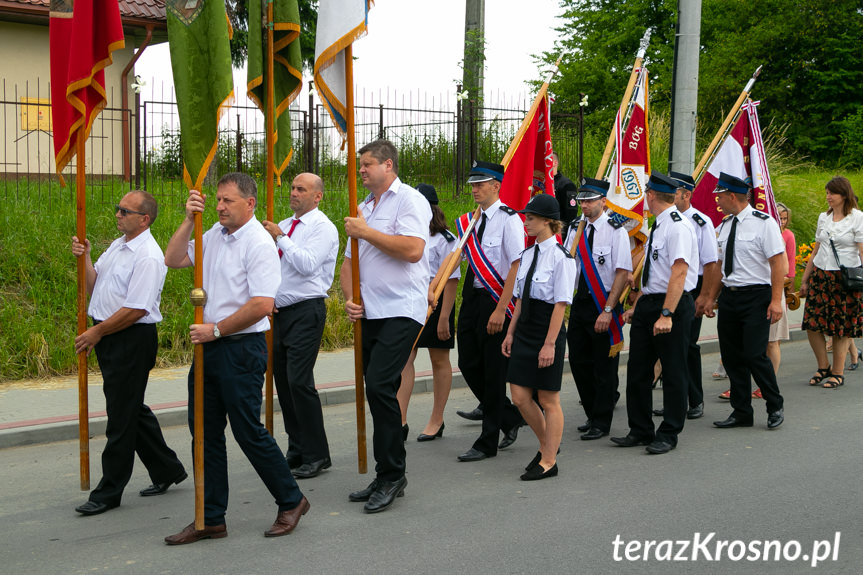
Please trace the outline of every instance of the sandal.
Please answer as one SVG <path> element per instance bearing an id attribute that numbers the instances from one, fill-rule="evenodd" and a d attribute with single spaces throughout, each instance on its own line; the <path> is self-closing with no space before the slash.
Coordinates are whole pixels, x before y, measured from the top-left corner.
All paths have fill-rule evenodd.
<path id="1" fill-rule="evenodd" d="M 830 374 L 823 383 L 823 387 L 829 389 L 836 389 L 844 384 L 844 374 Z"/>
<path id="2" fill-rule="evenodd" d="M 811 377 L 808 384 L 811 386 L 815 386 L 821 383 L 823 379 L 831 376 L 831 372 L 829 367 L 827 368 L 819 368 L 816 373 L 816 374 Z"/>
<path id="3" fill-rule="evenodd" d="M 756 388 L 756 389 L 752 394 L 752 398 L 760 399 L 764 399 L 763 398 L 762 392 L 760 388 Z"/>
<path id="4" fill-rule="evenodd" d="M 859 365 L 860 359 L 863 359 L 863 351 L 859 350 L 856 358 L 852 359 L 851 363 L 848 368 L 848 369 L 853 371 L 858 369 Z"/>
<path id="5" fill-rule="evenodd" d="M 730 400 L 731 393 L 730 389 L 718 395 L 718 398 L 725 400 Z"/>

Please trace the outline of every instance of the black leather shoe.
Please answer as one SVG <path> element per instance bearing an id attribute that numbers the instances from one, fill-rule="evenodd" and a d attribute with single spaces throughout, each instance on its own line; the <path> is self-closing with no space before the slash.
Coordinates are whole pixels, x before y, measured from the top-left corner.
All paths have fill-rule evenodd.
<path id="1" fill-rule="evenodd" d="M 587 432 L 592 426 L 592 422 L 589 418 L 585 423 L 577 427 L 577 431 L 578 431 L 582 433 Z"/>
<path id="2" fill-rule="evenodd" d="M 661 409 L 655 409 L 651 412 L 654 416 L 663 417 L 664 415 L 664 408 L 659 408 Z"/>
<path id="3" fill-rule="evenodd" d="M 690 408 L 687 412 L 687 419 L 697 419 L 703 417 L 704 413 L 704 405 L 705 404 L 701 403 L 694 407 Z"/>
<path id="4" fill-rule="evenodd" d="M 118 504 L 110 504 L 89 500 L 87 502 L 75 508 L 75 511 L 83 515 L 88 516 L 97 515 L 105 512 L 111 509 L 118 507 Z"/>
<path id="5" fill-rule="evenodd" d="M 139 495 L 144 497 L 164 494 L 171 485 L 180 483 L 185 480 L 188 476 L 185 470 L 182 473 L 172 480 L 164 483 L 155 483 L 144 489 L 139 492 Z"/>
<path id="6" fill-rule="evenodd" d="M 774 429 L 780 426 L 784 421 L 784 409 L 780 409 L 769 414 L 767 427 L 770 429 Z"/>
<path id="7" fill-rule="evenodd" d="M 580 440 L 596 440 L 608 435 L 608 432 L 595 427 L 592 427 L 585 433 L 580 436 Z"/>
<path id="8" fill-rule="evenodd" d="M 675 446 L 668 442 L 660 440 L 655 440 L 646 447 L 646 451 L 651 454 L 664 454 L 669 452 L 675 448 Z"/>
<path id="9" fill-rule="evenodd" d="M 558 465 L 555 463 L 549 470 L 543 470 L 542 466 L 538 464 L 520 476 L 520 479 L 524 481 L 531 481 L 540 480 L 557 476 L 558 474 Z"/>
<path id="10" fill-rule="evenodd" d="M 498 445 L 498 449 L 504 449 L 512 445 L 516 440 L 518 435 L 519 425 L 517 425 L 505 433 L 503 438 Z"/>
<path id="11" fill-rule="evenodd" d="M 331 459 L 329 457 L 309 463 L 305 463 L 298 467 L 292 470 L 292 473 L 295 478 L 305 479 L 315 477 L 320 474 L 323 470 L 328 469 L 332 466 Z"/>
<path id="12" fill-rule="evenodd" d="M 610 440 L 617 445 L 621 447 L 632 447 L 642 445 L 649 445 L 653 441 L 650 439 L 642 438 L 629 434 L 624 437 L 611 437 Z"/>
<path id="13" fill-rule="evenodd" d="M 541 459 L 542 455 L 540 451 L 538 451 L 536 455 L 534 457 L 524 469 L 527 471 L 529 471 L 533 468 L 538 465 Z"/>
<path id="14" fill-rule="evenodd" d="M 471 448 L 466 452 L 458 456 L 458 460 L 462 462 L 472 462 L 484 460 L 490 456 L 474 448 Z"/>
<path id="15" fill-rule="evenodd" d="M 409 425 L 406 423 L 402 425 L 403 442 L 406 441 L 409 433 Z"/>
<path id="16" fill-rule="evenodd" d="M 407 484 L 407 478 L 404 476 L 395 481 L 390 481 L 378 480 L 378 486 L 364 506 L 365 513 L 375 513 L 384 511 L 391 506 L 396 497 L 404 496 L 404 490 Z"/>
<path id="17" fill-rule="evenodd" d="M 437 438 L 442 438 L 444 429 L 446 424 L 442 422 L 441 426 L 435 434 L 431 435 L 426 434 L 422 433 L 418 435 L 417 440 L 419 442 L 423 442 L 435 440 Z"/>
<path id="18" fill-rule="evenodd" d="M 354 502 L 364 502 L 369 500 L 371 496 L 378 488 L 380 483 L 378 479 L 374 479 L 366 488 L 349 494 L 349 501 Z M 396 495 L 402 497 L 403 493 Z"/>
<path id="19" fill-rule="evenodd" d="M 459 416 L 468 420 L 475 421 L 481 421 L 483 418 L 483 411 L 480 406 L 478 406 L 471 411 L 467 412 L 460 410 L 456 412 Z"/>
<path id="20" fill-rule="evenodd" d="M 740 427 L 753 427 L 753 420 L 751 419 L 746 420 L 738 418 L 732 414 L 726 419 L 722 421 L 714 421 L 713 424 L 715 426 L 722 429 Z"/>

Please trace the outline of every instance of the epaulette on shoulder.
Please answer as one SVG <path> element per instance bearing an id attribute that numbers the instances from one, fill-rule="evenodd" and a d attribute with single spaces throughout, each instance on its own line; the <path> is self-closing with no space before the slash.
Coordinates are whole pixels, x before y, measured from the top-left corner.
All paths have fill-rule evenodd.
<path id="1" fill-rule="evenodd" d="M 453 233 L 448 230 L 444 229 L 442 233 L 447 242 L 451 242 L 456 240 L 457 239 Z"/>
<path id="2" fill-rule="evenodd" d="M 611 219 L 607 219 L 609 224 L 612 228 L 617 229 L 622 227 L 622 223 L 616 220 Z"/>
<path id="3" fill-rule="evenodd" d="M 758 210 L 753 210 L 753 215 L 758 218 L 763 220 L 767 220 L 770 216 L 767 214 Z"/>
<path id="4" fill-rule="evenodd" d="M 557 247 L 565 253 L 567 258 L 573 258 L 573 257 L 569 250 L 565 248 L 562 244 L 558 243 L 557 242 Z"/>
<path id="5" fill-rule="evenodd" d="M 670 216 L 673 221 L 678 222 L 682 221 L 682 218 L 679 212 L 675 211 L 674 211 L 672 212 L 671 212 Z"/>
<path id="6" fill-rule="evenodd" d="M 516 210 L 510 207 L 505 205 L 501 205 L 499 208 L 503 211 L 509 215 L 513 215 L 517 214 Z"/>
<path id="7" fill-rule="evenodd" d="M 704 226 L 707 222 L 698 214 L 696 213 L 692 215 L 693 220 L 700 226 Z"/>

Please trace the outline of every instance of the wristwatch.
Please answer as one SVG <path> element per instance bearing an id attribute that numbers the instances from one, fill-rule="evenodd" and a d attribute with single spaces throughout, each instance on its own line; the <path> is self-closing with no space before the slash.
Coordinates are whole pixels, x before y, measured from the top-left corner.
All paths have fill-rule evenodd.
<path id="1" fill-rule="evenodd" d="M 611 306 L 606 305 L 603 309 L 603 312 L 606 313 L 612 313 L 613 309 Z"/>
<path id="2" fill-rule="evenodd" d="M 285 235 L 284 233 L 280 233 L 274 238 L 274 242 L 277 243 L 283 238 L 285 237 Z"/>
<path id="3" fill-rule="evenodd" d="M 664 317 L 672 317 L 673 313 L 672 311 L 667 308 L 663 308 L 661 312 L 661 315 Z"/>
<path id="4" fill-rule="evenodd" d="M 213 334 L 216 339 L 219 339 L 221 336 L 221 334 L 217 324 L 214 324 L 213 330 Z"/>

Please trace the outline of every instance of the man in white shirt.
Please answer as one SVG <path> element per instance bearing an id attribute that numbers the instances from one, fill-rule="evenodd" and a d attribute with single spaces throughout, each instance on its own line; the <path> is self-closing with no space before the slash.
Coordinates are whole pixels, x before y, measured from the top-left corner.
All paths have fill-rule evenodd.
<path id="1" fill-rule="evenodd" d="M 618 376 L 619 354 L 610 357 L 611 340 L 609 332 L 614 312 L 622 313 L 622 308 L 618 302 L 633 266 L 628 233 L 619 222 L 610 219 L 606 211 L 606 200 L 609 184 L 605 181 L 585 177 L 576 196 L 586 222 L 581 241 L 585 243 L 584 251 L 591 255 L 593 265 L 577 256 L 576 294 L 573 298 L 567 335 L 570 366 L 587 420 L 580 428 L 585 432 L 579 437 L 583 440 L 594 440 L 608 435 L 617 398 L 619 382 Z M 577 232 L 578 220 L 573 220 L 564 245 L 569 250 Z M 589 285 L 596 285 L 602 293 L 592 294 Z M 593 277 L 595 268 L 596 283 L 587 281 L 588 276 Z M 605 305 L 599 308 L 599 297 L 605 299 Z"/>
<path id="2" fill-rule="evenodd" d="M 208 297 L 203 312 L 203 323 L 190 325 L 190 342 L 203 345 L 204 367 L 204 529 L 196 531 L 194 521 L 178 533 L 164 538 L 168 545 L 178 545 L 227 536 L 225 517 L 228 501 L 228 481 L 225 429 L 228 419 L 235 439 L 274 498 L 279 510 L 275 522 L 264 534 L 268 537 L 281 536 L 291 532 L 311 506 L 298 487 L 286 460 L 274 439 L 260 422 L 263 384 L 267 361 L 267 346 L 264 334 L 269 328 L 268 320 L 280 282 L 278 254 L 271 237 L 254 216 L 258 187 L 249 176 L 237 172 L 226 174 L 219 182 L 216 195 L 219 220 L 202 238 L 203 287 Z M 190 239 L 194 227 L 194 213 L 204 211 L 205 196 L 192 189 L 186 204 L 186 217 L 172 237 L 166 250 L 165 261 L 170 268 L 184 268 L 194 265 L 195 245 Z M 194 364 L 189 373 L 189 429 L 194 430 Z"/>
<path id="3" fill-rule="evenodd" d="M 269 221 L 261 222 L 275 241 L 280 253 L 281 283 L 275 299 L 273 330 L 273 373 L 289 444 L 286 458 L 296 478 L 311 478 L 332 466 L 320 399 L 315 387 L 313 370 L 320 346 L 326 320 L 326 299 L 333 280 L 338 248 L 338 231 L 326 215 L 318 209 L 324 191 L 322 178 L 310 173 L 301 173 L 294 178 L 291 188 L 290 205 L 295 214 L 277 224 Z"/>
<path id="4" fill-rule="evenodd" d="M 370 193 L 360 205 L 356 218 L 345 217 L 345 230 L 347 235 L 358 240 L 359 254 L 353 254 L 349 241 L 340 275 L 340 280 L 349 320 L 362 322 L 363 366 L 367 398 L 374 424 L 373 446 L 376 463 L 376 477 L 367 488 L 349 494 L 349 501 L 365 502 L 364 509 L 369 514 L 389 509 L 396 497 L 403 495 L 407 481 L 405 475 L 405 451 L 397 392 L 401 381 L 401 372 L 408 360 L 413 344 L 426 319 L 429 270 L 427 252 L 431 211 L 428 201 L 419 193 L 398 179 L 398 152 L 390 141 L 377 140 L 359 149 L 359 170 L 363 184 Z M 361 304 L 352 300 L 352 257 L 359 257 Z"/>
<path id="5" fill-rule="evenodd" d="M 153 484 L 139 493 L 143 496 L 163 494 L 170 485 L 186 480 L 187 473 L 173 450 L 166 445 L 158 421 L 144 400 L 149 373 L 155 363 L 158 345 L 156 324 L 161 321 L 160 298 L 167 270 L 162 252 L 149 230 L 159 211 L 152 194 L 140 190 L 127 193 L 116 207 L 117 227 L 124 235 L 114 241 L 94 265 L 90 257 L 91 245 L 86 238 L 82 244 L 77 237 L 72 237 L 72 254 L 85 258 L 87 291 L 91 296 L 88 312 L 95 324 L 75 339 L 76 353 L 95 351 L 102 374 L 107 414 L 106 443 L 102 456 L 103 475 L 98 485 L 91 493 L 87 502 L 75 509 L 83 515 L 97 515 L 120 505 L 123 491 L 131 476 L 136 451 L 147 469 Z"/>
<path id="6" fill-rule="evenodd" d="M 749 203 L 750 185 L 742 180 L 722 172 L 715 191 L 719 206 L 727 216 L 719 226 L 718 241 L 719 266 L 713 273 L 717 276 L 721 273 L 721 291 L 718 302 L 719 311 L 717 325 L 722 361 L 730 380 L 732 413 L 726 420 L 713 422 L 717 428 L 752 427 L 754 422 L 751 402 L 752 378 L 762 391 L 768 414 L 767 428 L 774 429 L 784 422 L 784 401 L 779 391 L 773 366 L 766 353 L 770 325 L 780 319 L 784 312 L 782 298 L 788 262 L 778 223 L 768 215 L 755 209 Z M 699 297 L 698 309 L 708 310 L 708 315 L 712 315 L 711 304 L 716 298 L 720 282 L 713 280 L 711 291 Z"/>
<path id="7" fill-rule="evenodd" d="M 648 454 L 665 454 L 675 448 L 686 419 L 688 388 L 688 375 L 686 359 L 691 323 L 696 311 L 691 294 L 697 283 L 698 248 L 692 224 L 674 206 L 677 182 L 654 170 L 646 187 L 645 199 L 650 212 L 656 215 L 644 255 L 641 292 L 632 309 L 623 315 L 630 323 L 630 351 L 627 367 L 627 411 L 630 430 L 626 436 L 610 438 L 620 447 L 646 445 Z M 656 429 L 652 420 L 652 396 L 653 368 L 658 358 L 663 365 L 663 394 L 664 414 L 662 423 Z"/>

